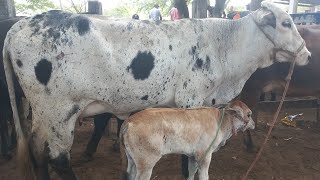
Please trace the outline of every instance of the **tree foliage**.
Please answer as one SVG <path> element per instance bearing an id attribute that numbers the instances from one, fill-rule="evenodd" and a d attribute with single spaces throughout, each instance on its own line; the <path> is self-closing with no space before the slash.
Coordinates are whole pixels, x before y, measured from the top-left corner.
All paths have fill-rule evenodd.
<path id="1" fill-rule="evenodd" d="M 50 9 L 52 9 L 56 8 L 54 4 L 53 4 L 51 0 L 25 0 L 24 3 L 15 3 L 15 6 L 17 13 L 30 14 L 38 13 L 42 12 L 47 11 Z"/>
<path id="2" fill-rule="evenodd" d="M 64 0 L 64 6 L 61 8 L 65 11 L 67 11 L 75 13 L 79 13 L 86 12 L 87 10 L 87 6 L 88 0 Z"/>

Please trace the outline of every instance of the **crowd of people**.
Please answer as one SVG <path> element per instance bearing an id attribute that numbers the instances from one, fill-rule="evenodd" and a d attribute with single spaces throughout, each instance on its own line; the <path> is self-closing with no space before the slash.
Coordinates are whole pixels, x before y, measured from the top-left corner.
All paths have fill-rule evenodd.
<path id="1" fill-rule="evenodd" d="M 150 10 L 149 15 L 149 19 L 150 19 L 157 22 L 157 21 L 161 21 L 162 20 L 162 16 L 160 11 L 159 6 L 158 4 L 155 4 L 153 8 Z M 169 13 L 170 13 L 170 18 L 172 21 L 177 20 L 182 18 L 181 14 L 177 8 L 177 7 L 175 4 L 171 9 Z M 138 14 L 134 14 L 132 17 L 132 19 L 134 19 L 139 20 L 139 16 Z"/>

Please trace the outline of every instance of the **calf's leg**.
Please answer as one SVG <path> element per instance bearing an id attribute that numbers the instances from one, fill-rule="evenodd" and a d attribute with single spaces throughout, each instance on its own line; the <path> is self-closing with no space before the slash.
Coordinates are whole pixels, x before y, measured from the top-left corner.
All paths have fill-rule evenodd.
<path id="1" fill-rule="evenodd" d="M 199 166 L 198 174 L 199 178 L 199 180 L 208 180 L 209 178 L 209 177 L 208 173 L 211 160 L 212 154 L 210 153 L 201 161 L 203 162 L 198 162 Z"/>
<path id="2" fill-rule="evenodd" d="M 188 179 L 191 180 L 193 180 L 195 175 L 197 171 L 197 165 L 196 161 L 194 157 L 189 157 L 188 160 L 188 167 L 189 175 Z"/>

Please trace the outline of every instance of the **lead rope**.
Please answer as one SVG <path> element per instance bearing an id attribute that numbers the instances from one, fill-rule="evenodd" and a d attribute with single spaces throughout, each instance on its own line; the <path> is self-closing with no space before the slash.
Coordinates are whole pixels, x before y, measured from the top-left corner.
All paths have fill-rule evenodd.
<path id="1" fill-rule="evenodd" d="M 222 111 L 221 118 L 220 116 L 220 121 L 218 125 L 218 129 L 214 138 L 210 145 L 207 149 L 203 156 L 202 157 L 202 158 L 197 162 L 202 162 L 205 157 L 206 157 L 213 145 L 217 138 L 219 132 L 221 128 L 221 125 L 224 119 L 225 108 L 223 108 Z M 194 170 L 193 171 L 192 176 L 194 176 L 197 171 L 199 167 L 199 163 L 197 163 L 197 164 Z M 187 180 L 190 180 L 190 174 L 189 177 L 188 176 Z"/>
<path id="2" fill-rule="evenodd" d="M 250 171 L 252 170 L 256 163 L 259 159 L 264 148 L 267 142 L 273 128 L 275 124 L 281 109 L 290 83 L 292 74 L 293 72 L 296 61 L 296 56 L 298 52 L 300 52 L 303 47 L 301 45 L 296 53 L 295 52 L 295 57 L 293 62 L 291 63 L 290 68 L 288 74 L 286 78 L 286 85 L 284 90 L 282 96 L 280 103 L 277 110 L 275 114 L 272 122 L 270 126 L 267 134 L 264 141 L 261 146 L 261 147 L 254 160 L 245 174 L 241 179 L 242 180 L 246 180 L 248 175 L 249 175 Z"/>

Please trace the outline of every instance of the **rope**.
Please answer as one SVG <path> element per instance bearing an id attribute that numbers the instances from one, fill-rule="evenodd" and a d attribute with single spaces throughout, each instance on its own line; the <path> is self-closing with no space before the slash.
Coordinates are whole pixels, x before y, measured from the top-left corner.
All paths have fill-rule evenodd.
<path id="1" fill-rule="evenodd" d="M 198 162 L 200 162 L 204 161 L 203 160 L 209 152 L 217 138 L 219 132 L 221 128 L 221 125 L 224 119 L 224 116 L 225 110 L 223 107 L 222 112 L 220 119 L 220 123 L 218 125 L 218 129 L 214 138 L 210 145 L 207 149 L 203 156 L 202 157 Z M 197 164 L 192 174 L 193 177 L 197 171 L 199 167 L 199 163 L 197 163 Z M 189 177 L 188 176 L 187 180 L 190 180 L 190 174 Z"/>
<path id="2" fill-rule="evenodd" d="M 280 103 L 277 110 L 275 114 L 272 122 L 269 128 L 268 132 L 262 145 L 254 160 L 245 174 L 242 178 L 241 180 L 246 180 L 250 172 L 253 168 L 260 157 L 263 150 L 267 142 L 273 128 L 275 124 L 281 109 L 284 101 L 284 99 L 288 90 L 288 89 L 290 82 L 291 78 L 294 68 L 296 60 L 296 57 L 292 63 L 291 63 L 290 67 L 289 72 L 286 78 L 286 85 L 284 90 L 283 93 Z M 300 46 L 297 52 L 298 52 L 302 49 L 301 46 Z"/>

